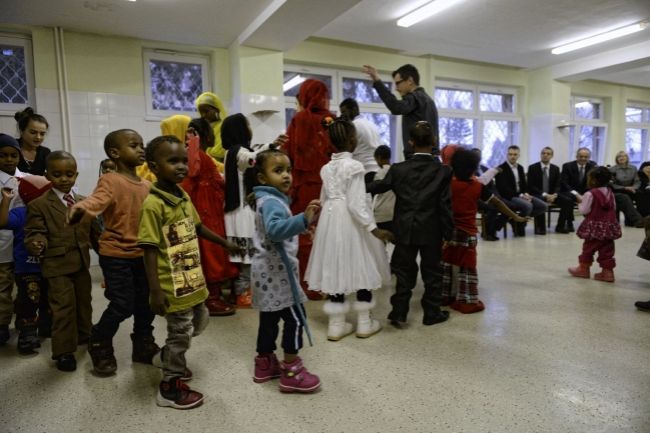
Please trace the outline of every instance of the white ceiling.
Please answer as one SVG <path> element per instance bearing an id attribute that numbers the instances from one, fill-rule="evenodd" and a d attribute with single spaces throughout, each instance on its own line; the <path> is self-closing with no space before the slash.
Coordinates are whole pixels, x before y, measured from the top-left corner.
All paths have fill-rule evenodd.
<path id="1" fill-rule="evenodd" d="M 559 79 L 596 79 L 650 88 L 650 26 L 641 32 L 596 46 L 558 56 L 549 53 L 552 47 L 610 29 L 645 20 L 650 20 L 650 0 L 469 0 L 409 28 L 396 27 L 395 21 L 407 12 L 429 0 L 139 0 L 132 2 L 120 0 L 2 0 L 0 22 L 16 24 L 59 26 L 65 29 L 104 34 L 114 34 L 153 40 L 219 47 L 227 47 L 234 42 L 271 49 L 288 50 L 309 36 L 314 36 L 393 49 L 415 55 L 427 54 L 527 68 L 554 66 L 554 76 Z"/>

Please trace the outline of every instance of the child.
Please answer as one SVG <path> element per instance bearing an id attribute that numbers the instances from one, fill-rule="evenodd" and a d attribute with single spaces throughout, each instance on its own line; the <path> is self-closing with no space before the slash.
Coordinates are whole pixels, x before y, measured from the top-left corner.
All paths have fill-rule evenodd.
<path id="1" fill-rule="evenodd" d="M 100 176 L 107 173 L 111 172 L 115 172 L 117 169 L 117 167 L 115 163 L 112 159 L 108 158 L 104 159 L 100 162 L 100 173 L 99 171 Z"/>
<path id="2" fill-rule="evenodd" d="M 109 133 L 104 140 L 104 150 L 108 157 L 114 161 L 117 169 L 101 176 L 94 191 L 88 198 L 75 204 L 69 211 L 69 220 L 72 225 L 85 214 L 95 217 L 102 214 L 105 228 L 99 241 L 99 261 L 106 284 L 105 295 L 109 302 L 100 319 L 93 327 L 88 349 L 96 373 L 101 376 L 113 374 L 117 368 L 112 341 L 119 328 L 121 322 L 134 315 L 132 339 L 132 361 L 149 364 L 159 349 L 154 340 L 152 323 L 154 316 L 149 307 L 149 291 L 144 270 L 143 251 L 137 244 L 140 208 L 150 189 L 150 182 L 137 177 L 135 169 L 145 161 L 142 137 L 137 132 L 129 129 L 123 129 Z"/>
<path id="3" fill-rule="evenodd" d="M 14 195 L 13 191 L 7 188 L 2 190 L 2 200 L 0 204 L 0 228 L 13 230 L 13 245 L 17 294 L 15 302 L 16 317 L 15 322 L 18 333 L 17 349 L 20 355 L 28 355 L 38 353 L 34 350 L 40 347 L 38 335 L 51 334 L 51 315 L 49 314 L 47 284 L 41 273 L 39 257 L 29 255 L 25 247 L 24 240 L 25 234 L 24 229 L 27 217 L 27 209 L 25 205 L 9 210 L 10 202 Z M 19 194 L 24 204 L 28 204 L 51 188 L 51 184 L 45 177 L 29 175 L 19 179 Z"/>
<path id="4" fill-rule="evenodd" d="M 378 227 L 392 232 L 392 225 L 395 203 L 395 196 L 392 190 L 384 193 L 373 196 L 373 213 Z M 391 148 L 386 145 L 380 145 L 375 150 L 374 155 L 375 159 L 380 169 L 375 173 L 374 180 L 383 180 L 391 166 Z"/>
<path id="5" fill-rule="evenodd" d="M 645 238 L 638 252 L 637 251 L 637 256 L 646 260 L 650 260 L 650 216 L 646 216 L 644 219 L 645 234 Z M 642 311 L 646 312 L 650 312 L 650 301 L 636 301 L 635 304 L 636 308 Z"/>
<path id="6" fill-rule="evenodd" d="M 584 240 L 583 244 L 582 253 L 579 257 L 579 266 L 567 269 L 573 277 L 590 278 L 590 269 L 594 255 L 598 251 L 598 262 L 602 268 L 601 272 L 594 274 L 594 279 L 606 282 L 614 282 L 614 274 L 615 260 L 614 256 L 615 248 L 614 240 L 621 237 L 621 228 L 616 219 L 616 210 L 614 194 L 609 187 L 612 175 L 608 168 L 601 166 L 588 171 L 587 184 L 590 189 L 583 195 L 577 195 L 578 209 L 585 217 L 575 235 Z"/>
<path id="7" fill-rule="evenodd" d="M 296 392 L 307 393 L 315 391 L 320 387 L 320 379 L 306 370 L 298 353 L 302 346 L 302 330 L 306 325 L 304 303 L 307 299 L 298 282 L 297 235 L 306 231 L 319 209 L 318 200 L 311 200 L 304 213 L 292 216 L 287 195 L 292 185 L 291 164 L 287 155 L 278 150 L 265 150 L 256 156 L 257 181 L 262 185 L 254 187 L 256 212 L 256 228 L 254 239 L 256 251 L 251 264 L 251 274 L 253 290 L 253 305 L 260 310 L 254 381 L 260 383 L 280 377 L 279 390 L 283 392 Z M 282 343 L 285 359 L 280 363 L 274 353 L 280 318 L 284 321 Z"/>
<path id="8" fill-rule="evenodd" d="M 223 207 L 225 192 L 225 181 L 215 166 L 214 159 L 207 154 L 206 150 L 214 144 L 214 137 L 212 128 L 206 120 L 199 118 L 191 121 L 188 127 L 186 141 L 188 148 L 188 174 L 181 184 L 190 197 L 193 205 L 201 216 L 203 225 L 222 237 L 226 236 Z M 203 239 L 198 239 L 202 258 L 202 269 L 208 288 L 209 294 L 206 304 L 211 316 L 226 316 L 235 314 L 235 308 L 222 299 L 221 286 L 238 276 L 238 268 L 230 262 L 227 252 L 220 246 Z"/>
<path id="9" fill-rule="evenodd" d="M 443 305 L 448 305 L 464 314 L 476 313 L 485 309 L 482 301 L 478 299 L 478 277 L 476 267 L 477 255 L 476 251 L 477 237 L 476 217 L 479 200 L 495 205 L 500 211 L 517 222 L 526 222 L 525 218 L 519 216 L 513 212 L 474 176 L 480 162 L 480 157 L 477 153 L 460 147 L 455 147 L 450 161 L 454 176 L 451 183 L 451 199 L 454 222 L 454 230 L 450 241 L 443 249 L 442 263 L 443 275 Z M 452 266 L 458 266 L 459 291 L 455 300 L 451 296 L 452 277 Z M 443 156 L 449 147 L 448 145 L 443 151 Z"/>
<path id="10" fill-rule="evenodd" d="M 431 152 L 435 144 L 432 126 L 427 121 L 419 121 L 411 127 L 409 144 L 413 147 L 414 153 L 410 159 L 391 166 L 385 178 L 368 185 L 368 193 L 381 193 L 391 190 L 397 195 L 393 222 L 395 241 L 396 245 L 391 259 L 391 270 L 396 276 L 396 292 L 391 298 L 392 310 L 388 317 L 393 326 L 400 328 L 406 324 L 410 298 L 417 279 L 418 266 L 416 260 L 419 252 L 421 259 L 421 271 L 425 289 L 421 302 L 424 312 L 423 325 L 432 325 L 446 321 L 450 312 L 440 310 L 442 294 L 442 278 L 440 266 L 442 242 L 450 238 L 453 227 L 450 198 L 451 169 L 432 156 Z"/>
<path id="11" fill-rule="evenodd" d="M 52 184 L 52 189 L 40 197 L 29 203 L 27 222 L 25 228 L 25 244 L 30 254 L 41 257 L 41 274 L 47 279 L 49 288 L 49 302 L 52 313 L 52 357 L 56 362 L 57 368 L 62 371 L 76 371 L 76 360 L 74 354 L 78 345 L 89 340 L 92 322 L 91 292 L 92 282 L 88 268 L 90 264 L 89 247 L 97 250 L 98 228 L 94 219 L 83 221 L 74 227 L 66 224 L 66 211 L 83 197 L 71 191 L 78 175 L 76 161 L 72 155 L 63 151 L 54 151 L 46 158 L 46 177 Z"/>
<path id="12" fill-rule="evenodd" d="M 168 336 L 161 356 L 163 364 L 163 379 L 160 383 L 156 401 L 159 406 L 180 409 L 191 409 L 202 404 L 204 395 L 191 389 L 182 381 L 191 379 L 192 375 L 186 366 L 185 353 L 190 345 L 191 338 L 200 334 L 208 323 L 208 312 L 204 302 L 208 295 L 206 283 L 201 270 L 201 260 L 197 235 L 216 243 L 233 252 L 237 248 L 201 224 L 201 220 L 188 195 L 178 185 L 188 173 L 188 156 L 184 144 L 174 136 L 162 136 L 154 139 L 147 145 L 146 156 L 148 165 L 157 178 L 142 206 L 137 243 L 144 251 L 146 276 L 151 291 L 151 309 L 155 314 L 166 316 Z"/>
<path id="13" fill-rule="evenodd" d="M 239 277 L 235 280 L 234 287 L 236 295 L 236 305 L 240 308 L 249 308 L 251 304 L 250 267 L 252 257 L 255 251 L 253 244 L 253 234 L 255 230 L 255 212 L 245 199 L 255 181 L 250 177 L 255 175 L 253 167 L 255 162 L 256 152 L 252 150 L 250 146 L 252 135 L 248 120 L 240 112 L 224 119 L 221 129 L 221 141 L 224 149 L 226 149 L 225 162 L 226 191 L 225 198 L 225 223 L 228 240 L 240 246 L 245 254 L 241 256 L 231 256 L 230 260 L 234 263 L 239 263 Z"/>
<path id="14" fill-rule="evenodd" d="M 13 252 L 12 243 L 13 235 L 10 230 L 0 230 L 0 346 L 4 346 L 10 337 L 9 326 L 13 313 L 13 307 L 12 294 L 14 282 L 13 261 Z M 14 196 L 16 196 L 18 186 L 17 179 L 24 175 L 17 167 L 20 160 L 20 148 L 18 142 L 11 136 L 4 134 L 0 134 L 0 188 L 3 189 L 7 188 L 11 189 Z M 10 204 L 10 209 L 22 205 L 21 201 L 19 197 L 15 197 Z"/>
<path id="15" fill-rule="evenodd" d="M 345 300 L 345 294 L 356 293 L 354 309 L 357 313 L 356 336 L 362 338 L 370 337 L 381 330 L 379 322 L 370 318 L 370 311 L 376 306 L 371 291 L 381 287 L 383 282 L 389 281 L 388 262 L 383 243 L 374 238 L 387 241 L 391 239 L 391 233 L 377 228 L 365 190 L 363 164 L 353 159 L 352 154 L 357 143 L 357 137 L 354 124 L 345 120 L 337 119 L 326 125 L 330 140 L 338 152 L 332 155 L 332 160 L 322 168 L 320 173 L 323 184 L 320 199 L 324 211 L 320 215 L 305 277 L 310 287 L 330 295 L 330 300 L 325 303 L 323 308 L 329 319 L 327 336 L 329 341 L 337 341 L 353 332 L 353 325 L 346 322 L 345 317 L 351 306 Z"/>

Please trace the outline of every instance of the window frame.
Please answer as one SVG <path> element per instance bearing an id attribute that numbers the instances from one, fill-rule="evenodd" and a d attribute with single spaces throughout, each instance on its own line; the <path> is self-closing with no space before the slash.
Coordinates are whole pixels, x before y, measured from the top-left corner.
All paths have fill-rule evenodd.
<path id="1" fill-rule="evenodd" d="M 0 115 L 5 116 L 13 116 L 17 111 L 21 111 L 26 107 L 33 107 L 37 112 L 35 93 L 34 65 L 33 60 L 32 42 L 30 37 L 25 35 L 2 33 L 0 31 L 0 43 L 10 45 L 19 46 L 24 49 L 25 57 L 25 66 L 27 86 L 27 101 L 21 104 L 11 103 L 0 103 Z"/>
<path id="2" fill-rule="evenodd" d="M 190 111 L 170 110 L 155 110 L 152 106 L 153 100 L 151 86 L 151 75 L 149 66 L 149 62 L 153 60 L 182 63 L 201 64 L 203 93 L 212 91 L 211 73 L 210 66 L 210 58 L 208 54 L 185 52 L 175 52 L 166 50 L 150 49 L 143 49 L 143 64 L 145 100 L 145 120 L 152 121 L 159 121 L 174 115 L 184 114 L 192 117 L 196 117 L 197 110 Z"/>
<path id="3" fill-rule="evenodd" d="M 606 106 L 604 100 L 600 98 L 582 95 L 571 95 L 570 100 L 570 115 L 571 123 L 569 137 L 573 138 L 569 143 L 569 155 L 575 155 L 579 146 L 579 132 L 581 127 L 586 126 L 603 128 L 602 135 L 597 152 L 592 151 L 591 158 L 602 166 L 607 146 L 607 136 L 609 128 L 609 124 L 605 120 Z M 590 119 L 578 118 L 576 115 L 575 105 L 581 102 L 598 103 L 600 107 L 598 119 Z"/>
<path id="4" fill-rule="evenodd" d="M 627 139 L 627 129 L 637 129 L 641 130 L 641 159 L 638 163 L 640 164 L 650 159 L 650 103 L 635 101 L 627 101 L 624 110 L 631 108 L 637 108 L 642 110 L 641 122 L 625 122 L 625 151 L 629 153 L 629 149 Z M 625 112 L 624 115 L 626 117 Z"/>
<path id="5" fill-rule="evenodd" d="M 485 121 L 503 121 L 514 122 L 516 125 L 516 131 L 513 137 L 513 144 L 520 146 L 522 137 L 522 127 L 523 119 L 520 112 L 519 95 L 520 89 L 515 87 L 477 83 L 463 82 L 447 80 L 436 80 L 433 90 L 433 96 L 435 101 L 435 93 L 438 88 L 473 92 L 472 93 L 473 102 L 472 103 L 473 109 L 469 110 L 451 109 L 443 108 L 437 104 L 439 118 L 461 118 L 470 120 L 476 123 L 475 129 L 474 146 L 484 151 L 484 145 L 483 139 L 485 126 Z M 481 93 L 493 93 L 513 95 L 513 112 L 480 111 L 480 97 Z M 445 144 L 441 142 L 441 147 Z"/>

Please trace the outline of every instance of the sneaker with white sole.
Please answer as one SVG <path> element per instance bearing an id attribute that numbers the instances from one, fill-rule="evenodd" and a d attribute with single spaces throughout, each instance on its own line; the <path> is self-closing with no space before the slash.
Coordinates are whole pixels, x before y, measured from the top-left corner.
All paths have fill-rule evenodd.
<path id="1" fill-rule="evenodd" d="M 169 407 L 182 410 L 191 409 L 199 406 L 203 403 L 204 397 L 201 393 L 190 389 L 188 385 L 183 382 L 180 378 L 175 378 L 168 381 L 161 381 L 159 387 L 159 391 L 156 398 L 157 405 L 161 407 Z"/>

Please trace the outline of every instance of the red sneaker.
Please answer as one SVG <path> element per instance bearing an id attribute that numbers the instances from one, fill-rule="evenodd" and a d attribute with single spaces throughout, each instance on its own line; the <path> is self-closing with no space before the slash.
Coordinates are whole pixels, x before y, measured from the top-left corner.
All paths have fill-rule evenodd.
<path id="1" fill-rule="evenodd" d="M 449 307 L 460 312 L 464 314 L 470 314 L 479 312 L 484 310 L 485 306 L 479 299 L 477 303 L 465 303 L 457 301 L 453 302 Z"/>
<path id="2" fill-rule="evenodd" d="M 306 370 L 300 357 L 298 357 L 291 363 L 280 362 L 281 377 L 280 375 L 279 391 L 287 393 L 295 392 L 304 393 L 310 393 L 315 391 L 320 387 L 321 383 L 318 376 L 310 373 Z"/>
<path id="3" fill-rule="evenodd" d="M 191 409 L 199 406 L 203 403 L 204 397 L 201 393 L 190 389 L 188 385 L 183 382 L 180 378 L 176 378 L 169 381 L 161 381 L 159 387 L 159 392 L 156 399 L 157 405 L 161 407 L 170 407 L 183 410 L 186 409 Z"/>
<path id="4" fill-rule="evenodd" d="M 274 379 L 279 378 L 281 374 L 279 362 L 275 354 L 271 353 L 270 355 L 262 356 L 255 356 L 255 367 L 253 380 L 257 383 L 262 383 Z"/>

